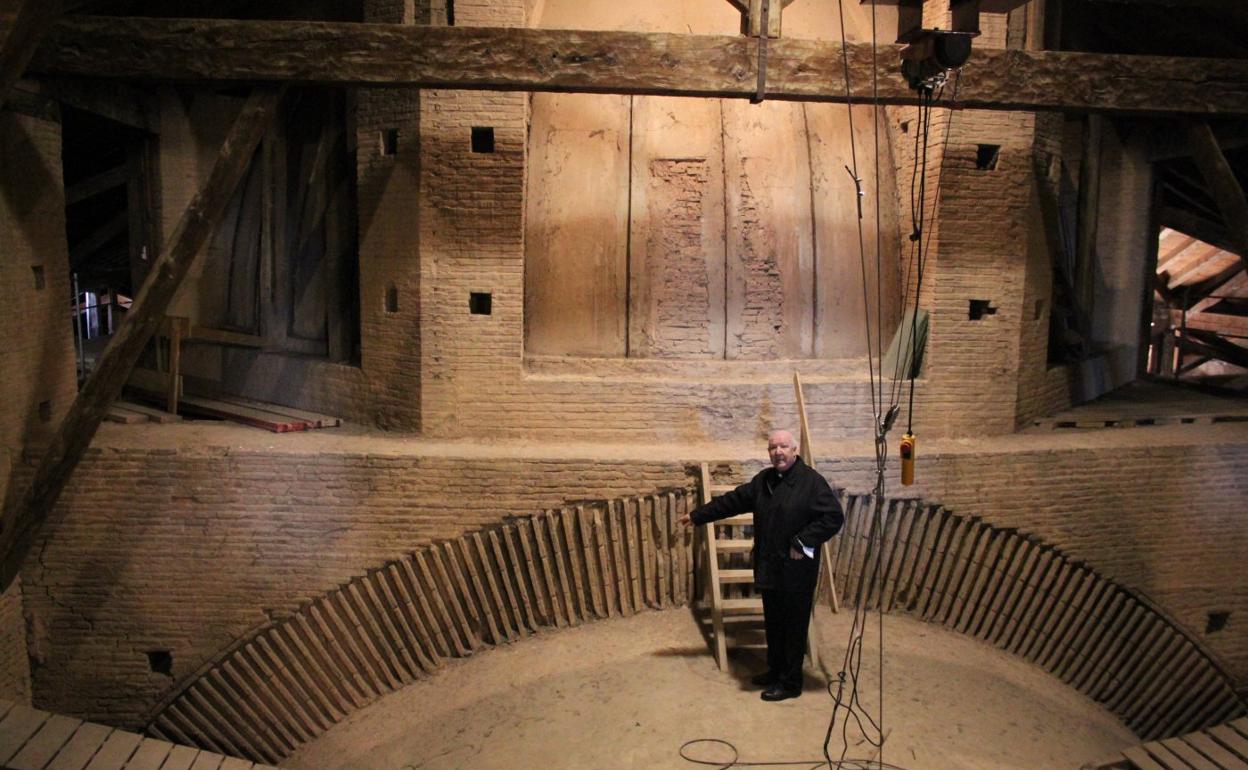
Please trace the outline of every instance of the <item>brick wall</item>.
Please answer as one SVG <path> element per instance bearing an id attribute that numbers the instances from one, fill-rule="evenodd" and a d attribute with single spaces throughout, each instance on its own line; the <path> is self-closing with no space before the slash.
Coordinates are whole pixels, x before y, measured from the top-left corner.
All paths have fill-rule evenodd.
<path id="1" fill-rule="evenodd" d="M 5 307 L 0 319 L 0 371 L 4 371 L 3 404 L 0 408 L 0 500 L 9 492 L 10 470 L 26 447 L 46 443 L 76 395 L 75 355 L 70 307 L 71 298 L 64 216 L 64 196 L 61 163 L 61 129 L 59 121 L 0 112 L 0 166 L 4 171 L 0 203 L 0 286 L 5 287 Z M 27 657 L 20 582 L 15 582 L 0 598 L 0 696 L 26 701 L 30 699 L 30 675 Z"/>
<path id="2" fill-rule="evenodd" d="M 31 703 L 31 674 L 27 651 L 26 624 L 23 609 L 21 581 L 17 580 L 0 597 L 0 698 L 26 703 Z"/>
<path id="3" fill-rule="evenodd" d="M 657 460 L 583 460 L 565 451 L 559 458 L 458 456 L 418 457 L 398 443 L 363 452 L 298 453 L 201 446 L 179 450 L 117 447 L 89 451 L 59 507 L 60 524 L 22 576 L 44 664 L 33 671 L 36 702 L 49 709 L 134 726 L 169 688 L 243 634 L 272 617 L 422 543 L 571 501 L 620 496 L 691 484 L 691 463 L 677 445 Z M 1241 679 L 1248 677 L 1248 636 L 1240 630 L 1248 613 L 1238 561 L 1248 543 L 1239 520 L 1248 485 L 1240 470 L 1248 456 L 1248 442 L 1238 426 L 1215 426 L 1208 436 L 1152 429 L 1113 432 L 1133 439 L 1123 448 L 1104 438 L 1081 448 L 1062 449 L 1054 440 L 1034 440 L 1018 451 L 1005 445 L 920 452 L 919 486 L 907 490 L 999 524 L 1033 532 L 1154 600 L 1201 638 L 1208 612 L 1231 611 L 1229 628 L 1204 638 Z M 861 456 L 820 460 L 835 483 L 860 492 L 872 486 L 871 460 Z M 173 677 L 151 671 L 146 654 L 167 649 L 173 657 Z M 754 470 L 754 459 L 726 458 Z M 890 494 L 903 489 L 891 478 Z"/>
<path id="4" fill-rule="evenodd" d="M 722 440 L 792 419 L 791 371 L 803 371 L 812 418 L 851 436 L 871 430 L 865 360 L 844 359 L 830 373 L 823 361 L 778 361 L 760 378 L 754 362 L 730 361 L 710 370 L 678 364 L 656 369 L 653 361 L 563 360 L 524 355 L 524 228 L 528 99 L 522 94 L 461 91 L 366 90 L 358 94 L 361 307 L 363 356 L 360 368 L 230 351 L 221 367 L 251 395 L 328 411 L 370 424 L 435 436 L 480 435 L 522 437 L 538 435 L 649 441 L 676 431 L 695 439 Z M 959 435 L 974 431 L 1007 432 L 1033 415 L 1066 405 L 1064 374 L 1046 371 L 1048 272 L 1043 223 L 1037 209 L 1033 153 L 1040 136 L 1034 116 L 1020 113 L 959 112 L 954 115 L 945 163 L 941 161 L 950 114 L 936 111 L 930 138 L 928 209 L 942 195 L 939 221 L 929 220 L 925 240 L 931 247 L 922 305 L 933 312 L 928 362 L 916 392 L 925 435 Z M 915 109 L 889 109 L 903 244 L 907 244 Z M 519 0 L 482 0 L 456 4 L 456 24 L 477 26 L 525 24 L 525 4 Z M 366 6 L 370 21 L 435 20 L 432 6 L 379 0 Z M 1003 148 L 995 171 L 975 169 L 978 144 L 998 144 Z M 1007 24 L 989 13 L 979 44 L 1003 45 Z M 472 127 L 494 129 L 494 152 L 472 152 Z M 969 299 L 987 299 L 997 311 L 976 322 L 967 318 Z M 471 293 L 490 294 L 490 315 L 469 313 Z M 388 133 L 394 153 L 382 152 Z M 903 277 L 912 287 L 916 274 L 912 269 Z"/>

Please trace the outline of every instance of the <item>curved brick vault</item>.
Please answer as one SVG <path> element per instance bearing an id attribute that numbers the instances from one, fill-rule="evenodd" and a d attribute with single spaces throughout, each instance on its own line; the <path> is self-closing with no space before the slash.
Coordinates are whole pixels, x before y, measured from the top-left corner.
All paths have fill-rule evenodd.
<path id="1" fill-rule="evenodd" d="M 156 736 L 272 764 L 384 694 L 437 670 L 446 658 L 467 656 L 480 649 L 525 638 L 539 629 L 688 605 L 694 593 L 692 537 L 674 521 L 696 501 L 692 490 L 671 491 L 544 512 L 425 546 L 356 578 L 239 640 L 181 683 L 153 710 L 147 730 Z M 876 518 L 874 498 L 850 495 L 846 500 L 847 523 L 832 550 L 832 571 L 845 603 L 912 615 L 976 637 L 1036 663 L 1113 711 L 1144 739 L 1181 734 L 1248 714 L 1225 671 L 1191 636 L 1148 601 L 1030 535 L 912 499 L 885 499 Z"/>

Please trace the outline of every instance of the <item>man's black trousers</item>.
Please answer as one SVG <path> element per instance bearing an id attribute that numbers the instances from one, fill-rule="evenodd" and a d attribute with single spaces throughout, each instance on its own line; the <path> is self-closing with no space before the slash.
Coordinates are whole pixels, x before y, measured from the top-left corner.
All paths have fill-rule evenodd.
<path id="1" fill-rule="evenodd" d="M 768 671 L 777 678 L 779 684 L 788 690 L 800 690 L 802 686 L 802 670 L 814 591 L 798 591 L 762 590 L 767 651 Z"/>

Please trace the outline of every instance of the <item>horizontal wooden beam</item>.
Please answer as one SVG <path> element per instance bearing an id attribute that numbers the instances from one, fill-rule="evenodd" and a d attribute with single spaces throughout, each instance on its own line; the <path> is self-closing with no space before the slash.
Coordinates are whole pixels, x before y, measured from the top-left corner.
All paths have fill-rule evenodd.
<path id="1" fill-rule="evenodd" d="M 672 95 L 749 98 L 756 92 L 759 41 L 744 37 L 628 32 L 415 26 L 337 23 L 123 18 L 72 16 L 56 21 L 31 63 L 31 72 L 49 75 L 185 82 L 272 81 L 373 86 Z M 1248 61 L 1168 58 L 979 48 L 961 71 L 956 106 L 984 109 L 1094 111 L 1128 114 L 1248 115 Z M 916 104 L 917 98 L 900 72 L 900 46 L 850 43 L 845 51 L 849 70 L 848 94 L 840 42 L 782 38 L 768 42 L 765 92 L 767 99 L 867 103 L 873 98 L 873 76 L 878 78 L 878 96 L 884 104 Z"/>
<path id="2" fill-rule="evenodd" d="M 67 206 L 104 193 L 110 190 L 126 185 L 129 180 L 129 165 L 123 164 L 107 170 L 81 181 L 65 187 L 65 202 Z"/>

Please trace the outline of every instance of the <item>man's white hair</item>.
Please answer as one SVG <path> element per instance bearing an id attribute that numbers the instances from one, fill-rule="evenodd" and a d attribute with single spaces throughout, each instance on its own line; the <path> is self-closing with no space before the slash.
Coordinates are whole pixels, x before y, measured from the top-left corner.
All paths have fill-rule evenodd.
<path id="1" fill-rule="evenodd" d="M 783 428 L 776 428 L 768 431 L 767 438 L 770 439 L 777 434 L 782 433 L 788 434 L 789 437 L 796 446 L 798 440 L 796 435 L 791 430 Z"/>

